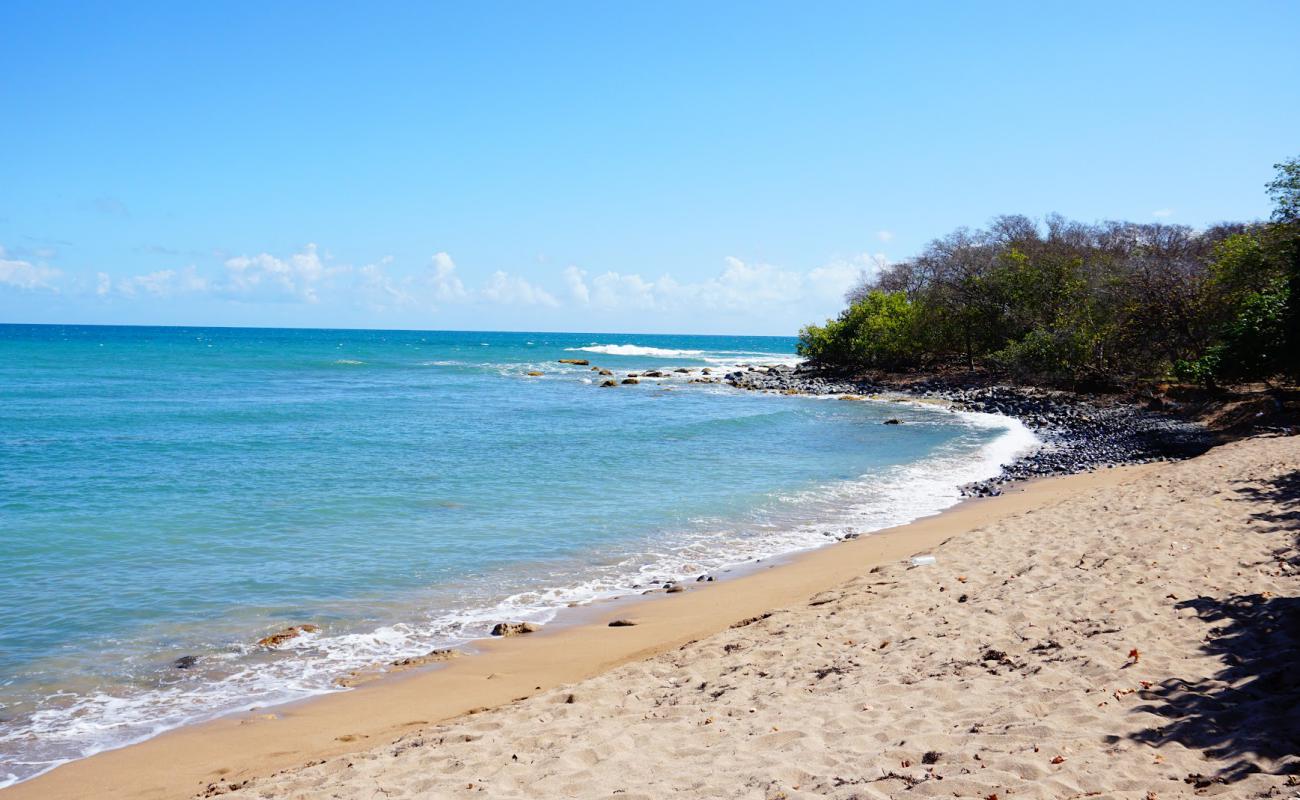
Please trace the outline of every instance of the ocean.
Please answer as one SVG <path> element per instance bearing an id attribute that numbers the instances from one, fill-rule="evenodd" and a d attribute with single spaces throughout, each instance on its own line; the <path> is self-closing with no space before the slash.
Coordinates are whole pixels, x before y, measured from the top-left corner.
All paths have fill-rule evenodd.
<path id="1" fill-rule="evenodd" d="M 939 512 L 959 501 L 958 484 L 991 476 L 1035 439 L 1015 420 L 910 403 L 864 402 L 747 392 L 692 380 L 742 367 L 795 362 L 793 338 L 660 335 L 0 325 L 0 712 L 0 786 L 30 777 L 58 764 L 213 716 L 339 690 L 334 680 L 351 671 L 480 639 L 500 620 L 550 622 L 570 604 L 638 593 L 654 583 L 712 575 Z M 665 376 L 605 389 L 593 368 L 557 362 L 583 358 L 615 375 L 665 369 Z M 320 627 L 274 652 L 255 645 L 267 633 L 306 622 Z"/>

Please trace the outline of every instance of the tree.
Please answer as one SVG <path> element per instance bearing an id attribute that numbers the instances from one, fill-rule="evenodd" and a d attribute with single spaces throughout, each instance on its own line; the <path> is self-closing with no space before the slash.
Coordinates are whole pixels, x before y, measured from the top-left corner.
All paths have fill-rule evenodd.
<path id="1" fill-rule="evenodd" d="M 1300 222 L 1300 157 L 1274 164 L 1277 173 L 1275 178 L 1266 185 L 1267 191 L 1274 202 L 1273 220 L 1284 224 Z"/>
<path id="2" fill-rule="evenodd" d="M 1300 380 L 1300 158 L 1294 158 L 1274 165 L 1276 176 L 1267 186 L 1267 191 L 1274 202 L 1273 219 L 1284 231 L 1283 237 L 1282 256 L 1287 265 L 1287 293 L 1284 329 L 1287 353 L 1285 369 L 1292 379 Z"/>

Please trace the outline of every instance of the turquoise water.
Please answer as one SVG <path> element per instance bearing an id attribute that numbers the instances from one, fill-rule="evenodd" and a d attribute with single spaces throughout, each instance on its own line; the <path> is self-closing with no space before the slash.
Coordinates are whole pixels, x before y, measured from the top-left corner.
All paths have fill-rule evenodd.
<path id="1" fill-rule="evenodd" d="M 737 365 L 793 362 L 793 339 L 643 335 L 32 326 L 0 326 L 0 653 L 0 783 L 26 778 L 62 761 L 139 739 L 186 722 L 326 691 L 347 671 L 484 636 L 491 624 L 504 619 L 548 620 L 570 603 L 635 592 L 652 582 L 696 576 L 934 513 L 957 501 L 956 484 L 991 474 L 1031 437 L 1012 420 L 904 405 L 748 393 L 689 381 L 707 367 L 717 376 Z M 556 364 L 559 358 L 586 358 L 617 373 L 683 367 L 694 371 L 609 390 L 588 367 Z M 306 621 L 322 629 L 275 653 L 252 645 L 261 635 Z M 193 669 L 175 669 L 175 658 L 198 656 Z"/>

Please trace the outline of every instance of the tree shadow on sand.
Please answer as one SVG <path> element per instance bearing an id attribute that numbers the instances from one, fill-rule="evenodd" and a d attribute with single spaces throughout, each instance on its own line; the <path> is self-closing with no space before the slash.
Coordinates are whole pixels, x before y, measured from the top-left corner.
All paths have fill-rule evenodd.
<path id="1" fill-rule="evenodd" d="M 1191 682 L 1172 678 L 1141 693 L 1148 702 L 1136 709 L 1167 718 L 1167 725 L 1134 733 L 1131 738 L 1156 746 L 1172 741 L 1204 752 L 1208 758 L 1230 760 L 1231 764 L 1212 777 L 1189 776 L 1187 781 L 1201 787 L 1214 783 L 1230 783 L 1254 772 L 1300 775 L 1300 597 L 1281 597 L 1260 593 L 1222 598 L 1200 597 L 1178 603 L 1177 608 L 1191 608 L 1210 627 L 1202 650 L 1219 658 L 1222 668 L 1211 678 Z M 1237 488 L 1239 499 L 1258 507 L 1250 516 L 1294 533 L 1292 543 L 1273 554 L 1277 562 L 1297 563 L 1300 558 L 1300 469 L 1261 485 L 1254 483 Z"/>

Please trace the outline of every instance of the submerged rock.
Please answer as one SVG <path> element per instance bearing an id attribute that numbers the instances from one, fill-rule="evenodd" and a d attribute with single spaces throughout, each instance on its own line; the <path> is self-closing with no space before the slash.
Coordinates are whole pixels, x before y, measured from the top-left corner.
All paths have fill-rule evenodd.
<path id="1" fill-rule="evenodd" d="M 312 623 L 288 627 L 262 638 L 257 641 L 257 645 L 270 648 L 275 648 L 305 633 L 316 633 L 320 628 Z"/>
<path id="2" fill-rule="evenodd" d="M 534 623 L 526 622 L 519 622 L 517 623 L 497 623 L 491 631 L 491 636 L 506 637 L 511 637 L 535 632 L 541 629 L 541 626 Z"/>
<path id="3" fill-rule="evenodd" d="M 903 424 L 902 421 L 896 418 L 891 418 L 884 421 L 883 424 L 888 425 L 898 425 Z"/>
<path id="4" fill-rule="evenodd" d="M 591 363 L 586 359 L 558 359 L 557 363 L 568 364 L 582 366 L 587 366 Z"/>
<path id="5" fill-rule="evenodd" d="M 460 651 L 448 648 L 434 649 L 427 654 L 399 659 L 392 662 L 392 666 L 399 667 L 411 667 L 448 661 L 463 655 Z"/>
<path id="6" fill-rule="evenodd" d="M 600 385 L 602 388 L 615 387 L 618 385 L 614 380 L 604 380 Z"/>
<path id="7" fill-rule="evenodd" d="M 173 663 L 173 668 L 184 670 L 193 668 L 197 663 L 198 657 L 194 655 L 186 655 L 176 659 Z"/>
<path id="8" fill-rule="evenodd" d="M 544 373 L 537 371 L 529 371 L 526 375 L 534 377 L 543 376 Z"/>
<path id="9" fill-rule="evenodd" d="M 604 368 L 593 368 L 597 370 L 599 375 L 604 376 L 611 376 L 614 374 L 611 370 Z"/>
<path id="10" fill-rule="evenodd" d="M 625 385 L 634 385 L 639 384 L 639 380 L 633 377 L 629 377 L 620 382 Z"/>

